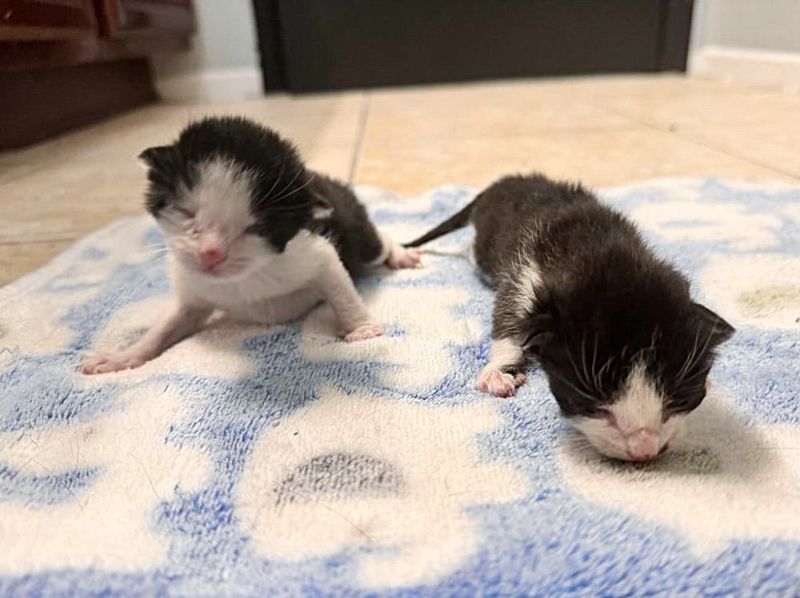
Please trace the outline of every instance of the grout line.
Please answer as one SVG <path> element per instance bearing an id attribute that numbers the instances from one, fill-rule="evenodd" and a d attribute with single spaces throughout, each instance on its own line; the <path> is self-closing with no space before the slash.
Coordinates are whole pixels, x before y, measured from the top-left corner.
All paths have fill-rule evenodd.
<path id="1" fill-rule="evenodd" d="M 611 109 L 605 106 L 599 105 L 593 103 L 592 106 L 606 112 L 628 120 L 642 127 L 662 133 L 662 134 L 673 135 L 682 141 L 692 143 L 703 148 L 717 152 L 727 156 L 741 160 L 749 164 L 770 170 L 778 174 L 795 179 L 800 179 L 800 174 L 787 171 L 773 165 L 755 160 L 745 156 L 730 152 L 727 148 L 714 145 L 701 138 L 686 133 L 687 129 L 682 127 L 677 127 L 673 128 L 669 125 L 661 125 L 656 122 L 638 118 L 617 110 Z"/>
<path id="2" fill-rule="evenodd" d="M 528 131 L 521 133 L 505 133 L 463 134 L 459 133 L 453 134 L 445 134 L 432 136 L 411 134 L 398 135 L 376 135 L 375 140 L 390 141 L 394 144 L 405 145 L 416 145 L 438 141 L 459 141 L 479 139 L 523 139 L 541 136 L 548 137 L 563 135 L 577 136 L 587 134 L 597 134 L 601 133 L 633 131 L 641 128 L 636 122 L 626 125 L 602 126 L 573 129 L 545 128 Z"/>
<path id="3" fill-rule="evenodd" d="M 348 184 L 352 186 L 354 181 L 359 164 L 365 135 L 366 127 L 369 115 L 371 100 L 371 91 L 365 90 L 360 109 L 354 151 L 352 156 L 348 178 Z"/>
<path id="4" fill-rule="evenodd" d="M 728 148 L 719 146 L 707 141 L 701 137 L 685 134 L 683 130 L 679 129 L 672 133 L 684 141 L 688 141 L 700 146 L 746 162 L 772 171 L 794 179 L 800 180 L 800 172 L 791 172 L 775 166 L 771 164 L 752 159 L 746 156 L 731 152 Z"/>

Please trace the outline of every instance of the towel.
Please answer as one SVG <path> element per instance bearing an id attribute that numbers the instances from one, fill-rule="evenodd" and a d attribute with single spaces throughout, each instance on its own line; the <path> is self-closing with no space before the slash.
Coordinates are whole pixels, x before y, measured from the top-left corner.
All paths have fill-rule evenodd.
<path id="1" fill-rule="evenodd" d="M 631 216 L 657 251 L 691 276 L 695 295 L 738 328 L 712 369 L 712 391 L 690 418 L 687 436 L 658 461 L 645 465 L 613 462 L 585 449 L 560 415 L 542 373 L 532 364 L 527 382 L 512 399 L 496 399 L 472 388 L 487 354 L 493 293 L 481 280 L 469 258 L 470 227 L 430 244 L 421 270 L 371 271 L 357 282 L 368 306 L 386 327 L 385 336 L 349 345 L 336 338 L 332 311 L 324 303 L 298 322 L 272 327 L 238 324 L 218 316 L 202 331 L 137 370 L 87 377 L 75 369 L 87 351 L 125 348 L 157 320 L 171 300 L 162 237 L 148 218 L 124 219 L 82 240 L 44 268 L 0 290 L 0 595 L 350 596 L 597 595 L 798 595 L 800 580 L 800 188 L 778 183 L 752 184 L 711 179 L 670 179 L 600 190 L 600 198 Z M 375 187 L 357 190 L 378 225 L 398 240 L 408 241 L 465 205 L 476 190 L 449 185 L 416 198 L 399 198 Z"/>

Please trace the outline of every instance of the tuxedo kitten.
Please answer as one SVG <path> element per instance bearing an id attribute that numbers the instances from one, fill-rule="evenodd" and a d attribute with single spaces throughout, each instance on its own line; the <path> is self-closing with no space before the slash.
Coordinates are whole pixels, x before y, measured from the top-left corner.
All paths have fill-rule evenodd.
<path id="1" fill-rule="evenodd" d="M 500 396 L 512 396 L 525 379 L 522 369 L 527 356 L 539 361 L 563 415 L 603 454 L 620 460 L 649 461 L 665 450 L 669 441 L 680 431 L 685 417 L 700 404 L 706 394 L 706 380 L 718 346 L 735 332 L 733 328 L 719 316 L 691 299 L 689 281 L 671 265 L 654 255 L 630 220 L 600 203 L 594 195 L 579 185 L 555 182 L 537 174 L 504 178 L 487 188 L 463 210 L 407 246 L 414 248 L 471 222 L 475 228 L 474 254 L 478 265 L 496 289 L 489 360 L 478 377 L 476 388 Z"/>
<path id="2" fill-rule="evenodd" d="M 356 341 L 382 335 L 382 327 L 372 318 L 350 278 L 363 267 L 385 264 L 394 269 L 419 266 L 419 252 L 404 249 L 376 229 L 350 189 L 338 182 L 307 169 L 293 146 L 270 130 L 244 118 L 209 118 L 187 126 L 174 144 L 147 149 L 139 156 L 148 167 L 147 209 L 163 233 L 167 245 L 176 307 L 132 346 L 116 354 L 91 356 L 81 364 L 82 373 L 95 374 L 138 367 L 201 328 L 214 310 L 222 310 L 234 319 L 265 324 L 282 323 L 299 317 L 322 300 L 328 300 L 336 315 L 345 341 Z"/>

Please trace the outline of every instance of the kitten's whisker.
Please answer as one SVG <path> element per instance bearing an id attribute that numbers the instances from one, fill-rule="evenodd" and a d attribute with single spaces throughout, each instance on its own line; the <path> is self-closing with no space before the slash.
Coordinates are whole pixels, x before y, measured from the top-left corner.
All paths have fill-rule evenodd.
<path id="1" fill-rule="evenodd" d="M 282 199 L 282 195 L 288 190 L 289 190 L 300 175 L 306 169 L 301 165 L 297 170 L 295 174 L 286 186 L 284 187 L 277 193 L 275 197 L 266 197 L 266 203 L 260 205 L 268 205 L 273 204 L 278 202 Z"/>
<path id="2" fill-rule="evenodd" d="M 580 370 L 578 369 L 577 364 L 571 352 L 567 346 L 566 351 L 576 377 L 578 382 L 582 385 L 586 392 L 591 392 L 592 388 L 588 381 L 584 379 Z"/>
<path id="3" fill-rule="evenodd" d="M 707 375 L 710 371 L 711 367 L 707 367 L 702 369 L 695 373 L 690 377 L 681 379 L 680 381 L 676 382 L 676 386 L 683 390 L 690 390 L 702 388 L 706 385 L 698 383 L 692 384 L 686 384 L 699 378 L 704 375 Z"/>
<path id="4" fill-rule="evenodd" d="M 695 333 L 695 337 L 691 351 L 687 355 L 683 365 L 676 376 L 676 380 L 679 382 L 686 373 L 690 367 L 690 363 L 693 359 L 699 342 L 700 329 L 698 328 Z"/>
<path id="5" fill-rule="evenodd" d="M 552 370 L 549 375 L 552 375 L 564 384 L 582 396 L 594 402 L 596 398 L 587 392 L 579 388 L 573 384 L 567 379 L 559 374 L 557 374 Z"/>
<path id="6" fill-rule="evenodd" d="M 298 212 L 306 210 L 314 203 L 310 201 L 304 203 L 291 206 L 287 206 L 271 208 L 267 208 L 266 211 L 270 214 L 285 214 L 294 212 Z"/>
<path id="7" fill-rule="evenodd" d="M 594 340 L 592 357 L 591 366 L 591 372 L 592 378 L 595 384 L 595 388 L 599 389 L 601 387 L 600 382 L 597 376 L 596 364 L 598 345 L 599 338 L 596 332 L 594 335 Z"/>
<path id="8" fill-rule="evenodd" d="M 160 255 L 164 255 L 168 252 L 168 248 L 155 248 L 150 250 L 140 251 L 136 252 L 135 255 L 139 256 Z"/>
<path id="9" fill-rule="evenodd" d="M 564 346 L 569 360 L 572 367 L 573 371 L 578 379 L 579 383 L 580 381 L 580 374 L 578 373 L 578 369 L 575 361 L 568 346 Z"/>
<path id="10" fill-rule="evenodd" d="M 695 352 L 693 351 L 694 356 L 690 364 L 686 369 L 682 376 L 678 378 L 676 383 L 679 384 L 686 380 L 686 376 L 699 361 L 700 357 L 705 353 L 710 343 L 711 339 L 713 335 L 713 330 L 709 332 L 709 333 L 702 348 Z M 698 375 L 695 374 L 691 377 L 695 377 Z"/>
<path id="11" fill-rule="evenodd" d="M 613 354 L 605 363 L 600 369 L 598 372 L 598 379 L 601 380 L 606 372 L 611 366 L 613 362 L 614 358 Z"/>
<path id="12" fill-rule="evenodd" d="M 309 186 L 314 180 L 314 176 L 312 175 L 307 182 L 299 186 L 292 191 L 288 193 L 277 198 L 275 201 L 282 201 L 292 195 Z"/>
<path id="13" fill-rule="evenodd" d="M 280 166 L 280 170 L 273 183 L 270 189 L 255 202 L 259 205 L 261 205 L 261 203 L 267 199 L 274 190 L 283 175 L 285 168 L 286 164 L 288 160 L 285 157 L 281 162 Z"/>
<path id="14" fill-rule="evenodd" d="M 589 383 L 590 377 L 587 367 L 588 369 L 586 358 L 586 335 L 585 332 L 582 338 L 581 349 L 581 365 L 583 376 L 584 383 L 588 389 L 592 387 Z"/>

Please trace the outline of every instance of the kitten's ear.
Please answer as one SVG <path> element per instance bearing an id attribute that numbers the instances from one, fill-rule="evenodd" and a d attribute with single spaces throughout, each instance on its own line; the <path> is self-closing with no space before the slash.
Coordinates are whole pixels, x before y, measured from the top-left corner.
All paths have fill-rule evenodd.
<path id="1" fill-rule="evenodd" d="M 145 163 L 149 168 L 156 168 L 174 155 L 174 147 L 170 145 L 166 146 L 157 146 L 146 149 L 138 155 L 138 159 Z"/>
<path id="2" fill-rule="evenodd" d="M 704 336 L 708 336 L 710 339 L 709 345 L 716 346 L 728 340 L 735 332 L 735 328 L 714 312 L 706 307 L 698 303 L 693 303 L 693 309 L 696 317 L 701 327 L 705 332 Z"/>
<path id="3" fill-rule="evenodd" d="M 523 348 L 528 351 L 538 354 L 552 341 L 555 336 L 555 319 L 551 313 L 547 312 L 543 312 L 535 314 L 528 319 L 527 324 L 528 328 L 526 338 L 523 344 Z"/>
<path id="4" fill-rule="evenodd" d="M 316 192 L 311 192 L 312 200 L 312 218 L 315 220 L 323 220 L 330 217 L 333 212 L 333 207 L 329 200 Z"/>

